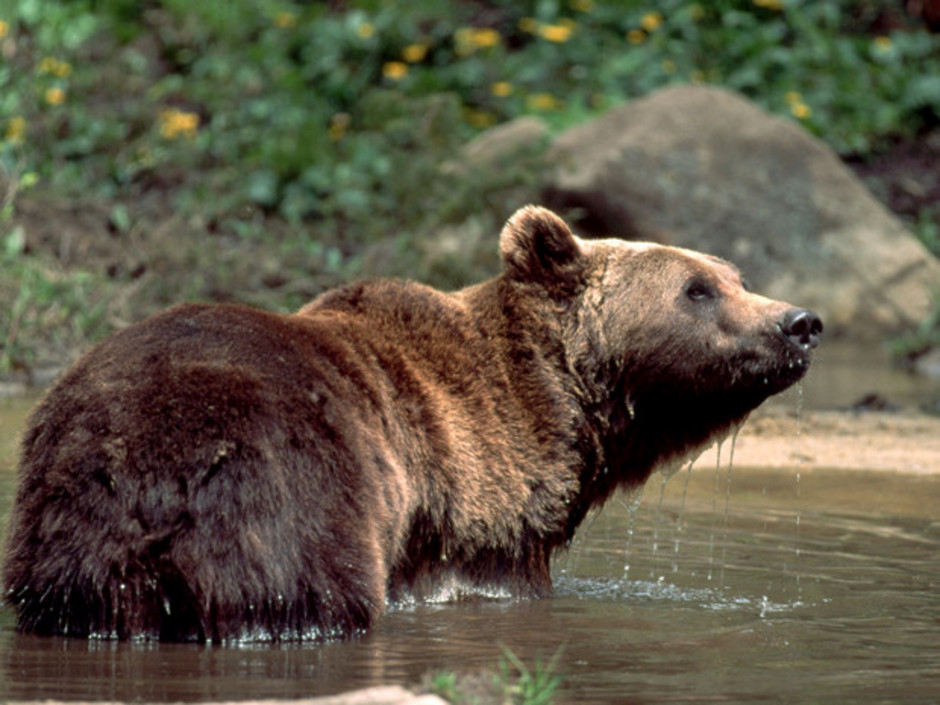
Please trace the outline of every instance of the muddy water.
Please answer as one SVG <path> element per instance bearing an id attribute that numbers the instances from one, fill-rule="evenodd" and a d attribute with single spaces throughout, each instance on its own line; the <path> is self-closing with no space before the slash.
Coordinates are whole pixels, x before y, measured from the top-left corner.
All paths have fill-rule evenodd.
<path id="1" fill-rule="evenodd" d="M 0 700 L 48 699 L 188 701 L 303 697 L 386 683 L 416 684 L 426 672 L 441 669 L 471 670 L 495 666 L 503 645 L 530 663 L 561 651 L 560 666 L 567 678 L 559 702 L 581 703 L 732 702 L 931 702 L 940 689 L 940 477 L 794 469 L 773 471 L 723 466 L 682 471 L 665 483 L 657 476 L 648 483 L 636 510 L 631 500 L 614 501 L 584 527 L 571 551 L 556 562 L 556 596 L 542 601 L 427 605 L 395 610 L 368 636 L 346 644 L 226 647 L 187 645 L 136 645 L 20 636 L 12 630 L 10 610 L 0 607 Z M 28 403 L 0 400 L 0 515 L 5 515 L 11 499 L 13 443 Z M 850 403 L 858 390 L 832 389 L 837 405 Z M 849 377 L 871 386 L 875 377 L 855 374 Z"/>

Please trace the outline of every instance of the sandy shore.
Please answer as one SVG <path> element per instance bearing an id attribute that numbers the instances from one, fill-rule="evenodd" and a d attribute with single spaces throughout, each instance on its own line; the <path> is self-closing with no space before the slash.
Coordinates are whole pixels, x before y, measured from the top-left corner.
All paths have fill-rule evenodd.
<path id="1" fill-rule="evenodd" d="M 804 467 L 808 469 L 830 469 L 886 471 L 920 475 L 940 473 L 940 417 L 911 413 L 821 411 L 802 414 L 798 421 L 794 414 L 759 412 L 743 426 L 734 444 L 734 467 Z M 696 462 L 697 466 L 715 463 L 717 450 L 713 447 Z M 731 444 L 727 441 L 722 447 L 722 460 L 727 459 Z"/>

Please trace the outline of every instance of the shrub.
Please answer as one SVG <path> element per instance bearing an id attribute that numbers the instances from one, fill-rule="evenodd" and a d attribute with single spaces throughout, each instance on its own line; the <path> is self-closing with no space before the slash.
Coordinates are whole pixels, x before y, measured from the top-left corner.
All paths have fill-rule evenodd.
<path id="1" fill-rule="evenodd" d="M 21 0 L 5 25 L 0 80 L 0 114 L 7 115 L 4 155 L 14 149 L 29 169 L 65 188 L 127 194 L 160 185 L 184 206 L 231 214 L 246 205 L 295 221 L 324 220 L 344 232 L 363 229 L 372 239 L 431 207 L 454 188 L 437 170 L 474 131 L 523 114 L 538 113 L 560 128 L 609 106 L 676 82 L 711 82 L 738 90 L 774 112 L 792 116 L 843 153 L 869 153 L 887 139 L 906 136 L 937 123 L 940 115 L 940 38 L 915 27 L 871 32 L 874 10 L 887 11 L 891 4 L 850 0 L 719 0 L 715 2 L 587 0 L 467 3 L 421 0 L 403 5 L 362 0 L 344 3 L 342 12 L 331 11 L 326 3 L 249 0 L 162 1 L 158 2 Z"/>

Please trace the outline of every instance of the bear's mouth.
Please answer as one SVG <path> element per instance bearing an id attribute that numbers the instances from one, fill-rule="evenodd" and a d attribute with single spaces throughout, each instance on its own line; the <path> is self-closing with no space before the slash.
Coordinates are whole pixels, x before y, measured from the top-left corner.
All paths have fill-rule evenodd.
<path id="1" fill-rule="evenodd" d="M 801 343 L 781 333 L 776 338 L 773 353 L 762 361 L 757 359 L 753 360 L 754 365 L 751 371 L 753 382 L 766 393 L 765 397 L 779 393 L 802 379 L 808 371 L 812 361 L 812 351 L 816 346 L 815 342 Z"/>
<path id="2" fill-rule="evenodd" d="M 805 376 L 809 369 L 811 361 L 811 357 L 807 351 L 801 351 L 802 354 L 792 356 L 788 355 L 786 361 L 779 367 L 776 376 L 779 389 L 771 393 L 776 393 L 783 390 L 799 381 Z"/>

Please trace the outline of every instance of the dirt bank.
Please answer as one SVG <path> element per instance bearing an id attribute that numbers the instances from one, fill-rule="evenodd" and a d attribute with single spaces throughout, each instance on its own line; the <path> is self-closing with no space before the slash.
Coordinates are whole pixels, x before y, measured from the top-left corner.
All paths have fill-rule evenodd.
<path id="1" fill-rule="evenodd" d="M 940 418 L 913 412 L 870 412 L 820 411 L 803 413 L 798 420 L 794 413 L 758 412 L 742 427 L 734 445 L 734 467 L 796 467 L 810 469 L 829 469 L 887 471 L 911 474 L 940 474 Z M 715 464 L 718 449 L 711 449 L 695 465 Z M 727 443 L 722 446 L 722 459 L 727 460 L 731 445 Z"/>

